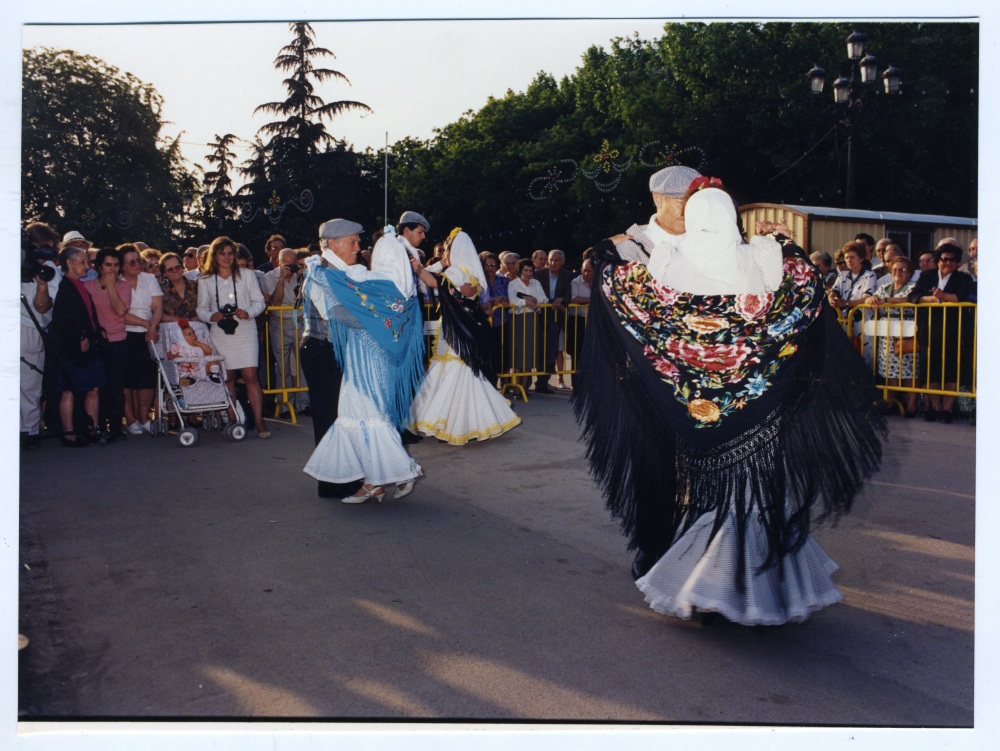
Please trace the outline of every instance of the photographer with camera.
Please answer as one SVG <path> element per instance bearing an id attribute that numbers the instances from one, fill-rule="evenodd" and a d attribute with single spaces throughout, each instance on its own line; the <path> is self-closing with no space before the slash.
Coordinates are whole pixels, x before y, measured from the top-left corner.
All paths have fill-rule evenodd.
<path id="1" fill-rule="evenodd" d="M 290 388 L 304 385 L 296 349 L 296 343 L 302 331 L 302 318 L 301 301 L 299 296 L 303 279 L 304 267 L 299 264 L 296 249 L 284 248 L 279 251 L 277 259 L 278 266 L 263 276 L 260 284 L 271 307 L 291 307 L 295 310 L 270 310 L 268 317 L 268 339 L 273 360 L 275 376 L 273 384 L 274 388 Z M 289 394 L 289 403 L 297 412 L 309 407 L 309 400 L 307 392 Z"/>
<path id="2" fill-rule="evenodd" d="M 258 375 L 258 336 L 255 318 L 263 312 L 266 306 L 262 291 L 253 273 L 241 272 L 236 260 L 237 244 L 228 237 L 220 236 L 211 243 L 203 267 L 203 275 L 199 281 L 197 314 L 202 321 L 210 325 L 210 335 L 213 346 L 225 358 L 227 387 L 235 400 L 235 378 L 239 371 L 246 388 L 247 396 L 259 438 L 268 439 L 272 434 L 263 427 L 263 397 Z M 237 420 L 236 416 L 230 412 L 230 420 Z"/>
<path id="3" fill-rule="evenodd" d="M 22 231 L 21 299 L 20 431 L 22 448 L 29 449 L 38 447 L 41 418 L 40 404 L 43 391 L 43 379 L 45 367 L 45 340 L 55 297 L 62 276 L 54 262 L 58 237 L 54 229 L 44 223 L 34 222 Z"/>

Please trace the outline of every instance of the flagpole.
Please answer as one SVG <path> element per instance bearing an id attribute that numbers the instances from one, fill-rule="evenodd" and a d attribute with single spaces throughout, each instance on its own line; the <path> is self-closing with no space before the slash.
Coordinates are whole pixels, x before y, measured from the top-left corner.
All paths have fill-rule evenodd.
<path id="1" fill-rule="evenodd" d="M 388 131 L 386 131 L 385 138 L 385 170 L 384 193 L 384 218 L 386 226 L 389 222 L 387 204 L 388 206 Z"/>

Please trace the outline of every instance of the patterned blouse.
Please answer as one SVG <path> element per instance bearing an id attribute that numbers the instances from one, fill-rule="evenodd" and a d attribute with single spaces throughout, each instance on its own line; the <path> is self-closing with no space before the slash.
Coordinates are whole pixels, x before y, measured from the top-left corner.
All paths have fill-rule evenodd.
<path id="1" fill-rule="evenodd" d="M 508 292 L 509 279 L 497 272 L 492 283 L 488 288 L 486 292 L 489 299 L 501 297 L 506 297 Z M 509 310 L 501 307 L 496 307 L 492 313 L 492 323 L 493 327 L 497 327 L 501 326 L 503 321 L 510 319 L 510 314 Z"/>
<path id="2" fill-rule="evenodd" d="M 186 318 L 192 320 L 198 320 L 197 310 L 198 300 L 198 280 L 185 280 L 185 293 L 182 298 L 174 291 L 173 286 L 169 281 L 164 280 L 161 284 L 163 292 L 162 302 L 163 314 L 177 318 Z"/>

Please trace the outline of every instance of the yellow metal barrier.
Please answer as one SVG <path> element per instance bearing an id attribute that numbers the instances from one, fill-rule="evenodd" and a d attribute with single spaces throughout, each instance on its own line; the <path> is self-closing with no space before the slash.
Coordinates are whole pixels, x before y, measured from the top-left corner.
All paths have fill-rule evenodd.
<path id="1" fill-rule="evenodd" d="M 978 308 L 974 303 L 902 304 L 861 305 L 851 309 L 841 321 L 870 366 L 887 402 L 899 402 L 889 397 L 891 391 L 932 395 L 976 397 Z M 495 327 L 501 342 L 500 392 L 515 388 L 527 402 L 526 385 L 532 378 L 573 375 L 577 370 L 586 324 L 586 305 L 572 304 L 560 312 L 550 304 L 541 304 L 536 311 L 514 314 L 504 307 L 500 326 Z M 274 373 L 269 366 L 262 380 L 264 394 L 280 395 L 275 414 L 282 404 L 288 407 L 292 423 L 298 422 L 291 395 L 309 391 L 300 372 L 301 310 L 288 306 L 271 306 L 266 309 L 264 339 L 267 362 L 274 356 Z M 556 345 L 551 338 L 564 334 L 564 367 L 550 370 L 546 368 L 547 354 L 553 359 Z M 437 304 L 424 303 L 424 321 L 438 318 Z M 425 333 L 427 359 L 432 355 L 432 333 Z"/>
<path id="2" fill-rule="evenodd" d="M 290 306 L 268 306 L 265 312 L 264 338 L 265 356 L 265 373 L 261 376 L 263 394 L 268 395 L 272 394 L 281 396 L 275 405 L 275 417 L 279 415 L 282 404 L 288 407 L 291 423 L 297 424 L 296 410 L 290 395 L 309 392 L 300 369 L 299 351 L 301 343 L 303 309 Z M 273 375 L 271 366 L 274 362 Z"/>
<path id="3" fill-rule="evenodd" d="M 586 324 L 586 305 L 570 304 L 566 310 L 557 310 L 550 304 L 542 304 L 535 313 L 509 314 L 510 307 L 504 308 L 505 320 L 496 328 L 501 342 L 500 391 L 516 388 L 526 402 L 528 398 L 524 385 L 530 378 L 550 375 L 571 376 L 575 373 Z M 296 409 L 290 395 L 307 392 L 308 388 L 301 373 L 299 354 L 302 331 L 302 309 L 289 306 L 268 306 L 264 318 L 264 344 L 267 367 L 261 377 L 263 394 L 279 396 L 275 409 L 275 417 L 283 405 L 287 406 L 292 424 L 297 424 Z M 546 353 L 553 354 L 557 345 L 551 338 L 564 335 L 564 367 L 550 371 L 545 370 Z M 439 317 L 437 303 L 423 303 L 424 321 L 433 321 Z M 428 362 L 433 353 L 433 334 L 425 330 L 425 351 Z"/>
<path id="4" fill-rule="evenodd" d="M 920 394 L 976 398 L 977 392 L 977 338 L 978 316 L 976 303 L 894 303 L 875 306 L 865 304 L 854 307 L 841 320 L 856 346 L 869 364 L 886 401 L 902 405 L 888 395 L 891 391 Z"/>
<path id="5" fill-rule="evenodd" d="M 552 304 L 540 304 L 535 312 L 508 315 L 498 328 L 501 344 L 500 390 L 517 389 L 523 399 L 527 401 L 526 385 L 532 377 L 571 376 L 576 372 L 585 330 L 587 305 L 571 304 L 562 310 L 555 309 Z M 557 341 L 560 334 L 564 336 L 564 349 L 563 368 L 547 369 L 546 359 L 556 361 Z M 505 315 L 510 308 L 504 308 Z"/>

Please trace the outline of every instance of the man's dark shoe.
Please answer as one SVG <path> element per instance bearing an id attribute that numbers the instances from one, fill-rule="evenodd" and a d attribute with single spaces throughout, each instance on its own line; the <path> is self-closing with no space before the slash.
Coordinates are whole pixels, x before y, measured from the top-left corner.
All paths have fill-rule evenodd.
<path id="1" fill-rule="evenodd" d="M 404 430 L 401 434 L 402 444 L 414 444 L 420 442 L 423 438 L 423 437 L 408 430 Z"/>

